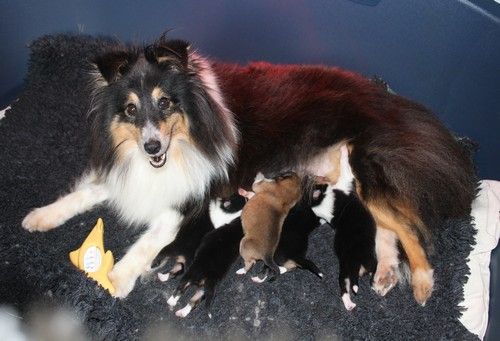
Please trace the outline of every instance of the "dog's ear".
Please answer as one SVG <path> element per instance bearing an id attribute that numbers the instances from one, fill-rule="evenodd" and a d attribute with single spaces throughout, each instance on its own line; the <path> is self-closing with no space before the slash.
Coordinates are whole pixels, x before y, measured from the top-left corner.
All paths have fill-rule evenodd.
<path id="1" fill-rule="evenodd" d="M 148 62 L 157 64 L 161 66 L 162 65 L 172 64 L 182 66 L 180 67 L 186 68 L 188 64 L 188 58 L 190 46 L 188 42 L 181 40 L 168 40 L 163 36 L 154 43 L 155 44 L 150 45 L 145 48 L 145 56 Z"/>
<path id="2" fill-rule="evenodd" d="M 98 71 L 104 80 L 109 84 L 110 84 L 116 81 L 121 77 L 129 72 L 132 67 L 136 62 L 138 58 L 138 55 L 136 51 L 128 50 L 117 50 L 115 51 L 111 51 L 95 57 L 93 61 Z"/>

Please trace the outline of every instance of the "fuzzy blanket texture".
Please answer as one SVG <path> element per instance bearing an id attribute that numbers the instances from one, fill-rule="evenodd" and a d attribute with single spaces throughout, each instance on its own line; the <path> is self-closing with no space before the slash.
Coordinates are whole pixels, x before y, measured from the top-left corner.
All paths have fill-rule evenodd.
<path id="1" fill-rule="evenodd" d="M 44 298 L 68 307 L 77 313 L 92 339 L 141 339 L 155 330 L 165 336 L 182 335 L 188 338 L 258 338 L 279 337 L 302 340 L 340 338 L 357 339 L 477 339 L 457 320 L 461 313 L 458 304 L 463 299 L 463 285 L 469 272 L 466 262 L 473 240 L 474 231 L 470 220 L 450 221 L 436 231 L 435 251 L 430 258 L 435 267 L 435 291 L 425 307 L 418 306 L 408 285 L 398 285 L 385 297 L 379 297 L 370 289 L 367 275 L 361 280 L 359 293 L 354 299 L 358 306 L 351 312 L 346 311 L 341 301 L 337 279 L 338 263 L 333 251 L 333 230 L 325 225 L 316 230 L 310 238 L 309 256 L 327 275 L 321 280 L 307 272 L 298 270 L 280 277 L 272 283 L 255 284 L 247 277 L 237 277 L 234 272 L 240 264 L 236 264 L 218 287 L 212 309 L 211 319 L 203 305 L 184 319 L 179 319 L 168 308 L 166 301 L 178 283 L 176 279 L 163 284 L 156 281 L 138 282 L 132 293 L 124 300 L 115 299 L 71 265 L 67 253 L 79 247 L 99 217 L 105 220 L 105 247 L 113 252 L 118 261 L 142 231 L 140 227 L 127 229 L 120 225 L 112 211 L 102 206 L 72 219 L 63 226 L 46 233 L 28 233 L 21 228 L 21 221 L 31 208 L 46 205 L 65 192 L 83 170 L 87 161 L 88 143 L 86 113 L 89 107 L 88 62 L 90 56 L 114 43 L 110 40 L 85 36 L 58 35 L 41 37 L 30 45 L 31 55 L 24 90 L 0 124 L 0 304 L 10 304 L 24 314 L 32 303 Z"/>

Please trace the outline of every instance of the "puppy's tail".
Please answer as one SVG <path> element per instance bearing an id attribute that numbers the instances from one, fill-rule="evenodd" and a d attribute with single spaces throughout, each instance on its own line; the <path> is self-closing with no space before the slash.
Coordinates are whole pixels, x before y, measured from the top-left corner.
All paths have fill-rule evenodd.
<path id="1" fill-rule="evenodd" d="M 310 272 L 315 275 L 321 279 L 323 279 L 324 275 L 318 267 L 311 260 L 304 258 L 297 258 L 299 259 L 294 259 L 295 263 L 301 268 Z"/>

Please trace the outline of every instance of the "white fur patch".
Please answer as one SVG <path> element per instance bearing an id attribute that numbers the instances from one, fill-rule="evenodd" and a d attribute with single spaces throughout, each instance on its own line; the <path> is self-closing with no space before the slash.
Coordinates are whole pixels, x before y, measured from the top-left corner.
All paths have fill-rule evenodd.
<path id="1" fill-rule="evenodd" d="M 177 303 L 180 298 L 180 295 L 176 296 L 170 296 L 168 300 L 167 299 L 167 303 L 170 307 L 174 307 Z"/>
<path id="2" fill-rule="evenodd" d="M 162 274 L 164 273 L 158 273 L 157 275 L 159 280 L 162 282 L 164 282 L 168 281 L 170 277 L 170 273 Z"/>
<path id="3" fill-rule="evenodd" d="M 334 193 L 332 187 L 333 186 L 328 186 L 325 192 L 325 195 L 322 201 L 319 205 L 312 207 L 313 212 L 319 217 L 329 223 L 330 223 L 333 217 L 334 197 Z"/>
<path id="4" fill-rule="evenodd" d="M 342 300 L 345 307 L 348 311 L 349 311 L 355 308 L 356 306 L 356 305 L 351 299 L 349 293 L 344 293 L 342 296 Z"/>
<path id="5" fill-rule="evenodd" d="M 150 165 L 148 157 L 137 147 L 130 149 L 129 154 L 125 156 L 126 159 L 112 169 L 106 179 L 106 186 L 110 194 L 110 202 L 116 209 L 125 222 L 129 223 L 142 224 L 151 222 L 159 213 L 183 203 L 189 197 L 202 198 L 211 180 L 215 174 L 215 169 L 210 162 L 192 146 L 181 141 L 173 141 L 167 156 L 166 164 L 160 168 L 155 168 Z M 182 160 L 169 157 L 175 148 L 182 156 Z"/>
<path id="6" fill-rule="evenodd" d="M 76 184 L 73 191 L 60 198 L 51 204 L 40 208 L 36 208 L 27 215 L 22 222 L 22 227 L 30 231 L 47 231 L 61 225 L 69 219 L 76 215 L 84 212 L 96 205 L 108 199 L 109 194 L 105 187 L 97 183 L 95 174 L 91 172 L 83 175 Z"/>
<path id="7" fill-rule="evenodd" d="M 9 107 L 4 108 L 6 109 L 0 110 L 0 119 L 3 119 L 5 117 L 7 110 L 8 112 L 11 108 L 11 106 L 7 106 Z"/>
<path id="8" fill-rule="evenodd" d="M 176 312 L 175 314 L 177 317 L 184 318 L 191 312 L 192 308 L 193 307 L 189 304 L 188 303 L 185 307 L 177 311 Z"/>
<path id="9" fill-rule="evenodd" d="M 247 274 L 245 273 L 247 272 L 244 267 L 241 268 L 236 271 L 236 274 L 241 275 Z"/>
<path id="10" fill-rule="evenodd" d="M 229 223 L 241 215 L 241 210 L 237 212 L 231 213 L 225 212 L 221 207 L 222 200 L 218 198 L 219 199 L 213 200 L 210 203 L 209 212 L 210 218 L 213 224 L 216 229 L 220 227 Z"/>
<path id="11" fill-rule="evenodd" d="M 319 205 L 312 207 L 314 213 L 319 217 L 323 219 L 327 222 L 331 222 L 333 215 L 333 211 L 335 199 L 335 195 L 334 190 L 339 190 L 347 195 L 351 193 L 353 189 L 353 184 L 354 176 L 351 169 L 348 158 L 348 150 L 346 145 L 340 146 L 340 173 L 338 181 L 335 185 L 329 185 L 325 191 L 325 195 L 322 201 Z"/>
<path id="12" fill-rule="evenodd" d="M 343 191 L 346 195 L 351 193 L 353 188 L 353 184 L 354 176 L 351 169 L 348 158 L 349 154 L 348 155 L 348 150 L 346 145 L 342 145 L 340 148 L 340 174 L 339 178 L 337 182 L 333 187 L 334 190 L 338 190 Z"/>
<path id="13" fill-rule="evenodd" d="M 262 278 L 261 278 L 257 276 L 252 276 L 251 279 L 254 283 L 259 283 L 259 284 L 264 282 L 267 278 L 267 276 L 265 276 Z"/>

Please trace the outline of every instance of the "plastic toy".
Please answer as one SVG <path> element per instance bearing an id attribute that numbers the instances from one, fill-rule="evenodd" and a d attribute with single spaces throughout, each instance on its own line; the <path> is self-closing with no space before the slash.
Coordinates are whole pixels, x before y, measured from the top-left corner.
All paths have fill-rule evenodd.
<path id="1" fill-rule="evenodd" d="M 114 260 L 111 250 L 105 252 L 103 243 L 104 225 L 103 220 L 99 218 L 95 226 L 89 234 L 79 249 L 76 250 L 69 253 L 69 257 L 72 263 L 78 268 L 86 272 L 88 276 L 98 282 L 102 287 L 106 289 L 112 294 L 114 294 L 115 290 L 108 277 L 108 272 L 113 268 Z"/>

